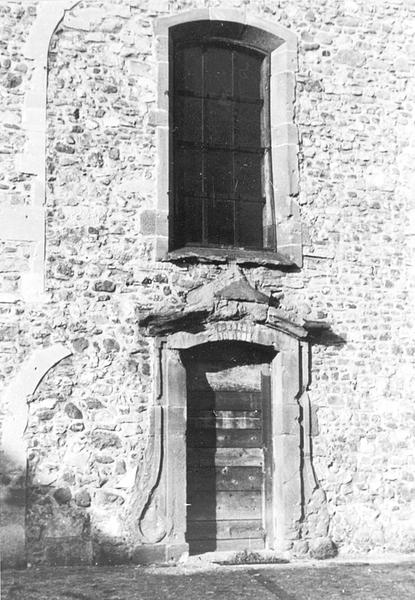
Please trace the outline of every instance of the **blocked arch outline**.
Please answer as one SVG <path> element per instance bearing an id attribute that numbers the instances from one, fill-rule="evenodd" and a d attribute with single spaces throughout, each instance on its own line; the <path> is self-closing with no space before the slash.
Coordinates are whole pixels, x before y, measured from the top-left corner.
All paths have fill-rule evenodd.
<path id="1" fill-rule="evenodd" d="M 45 292 L 45 211 L 46 189 L 46 130 L 48 63 L 50 41 L 67 11 L 75 7 L 81 0 L 39 0 L 36 9 L 36 16 L 21 52 L 31 66 L 30 79 L 23 100 L 21 130 L 26 139 L 22 153 L 16 155 L 16 170 L 31 175 L 31 195 L 29 204 L 22 206 L 3 205 L 0 210 L 0 219 L 3 225 L 0 235 L 0 239 L 32 242 L 33 246 L 29 269 L 22 273 L 20 287 L 17 292 L 0 292 L 0 301 L 12 303 L 20 299 L 31 303 L 48 301 L 48 296 Z"/>
<path id="2" fill-rule="evenodd" d="M 292 546 L 293 540 L 299 537 L 300 525 L 308 495 L 307 466 L 303 463 L 309 460 L 302 443 L 307 423 L 302 418 L 302 401 L 308 385 L 308 343 L 289 334 L 263 325 L 244 323 L 220 322 L 199 333 L 177 332 L 158 342 L 161 353 L 159 378 L 163 383 L 159 400 L 164 416 L 162 472 L 160 479 L 165 499 L 166 520 L 169 532 L 166 541 L 166 558 L 189 551 L 185 540 L 186 526 L 186 471 L 186 370 L 181 360 L 180 351 L 207 343 L 221 341 L 241 341 L 273 348 L 277 353 L 271 364 L 271 407 L 273 426 L 273 455 L 275 460 L 272 485 L 272 526 L 268 532 L 270 549 L 280 552 L 288 551 Z"/>
<path id="3" fill-rule="evenodd" d="M 206 8 L 186 11 L 173 16 L 161 17 L 154 20 L 155 48 L 155 55 L 157 66 L 157 108 L 155 116 L 157 159 L 156 168 L 157 184 L 156 242 L 156 260 L 164 260 L 169 253 L 169 217 L 170 209 L 169 186 L 169 164 L 170 146 L 169 123 L 169 36 L 173 27 L 199 21 L 228 21 L 261 30 L 265 33 L 279 38 L 282 42 L 271 54 L 270 90 L 271 96 L 270 104 L 271 158 L 273 176 L 273 199 L 275 215 L 275 224 L 278 253 L 288 258 L 298 267 L 302 267 L 302 253 L 301 224 L 298 206 L 294 199 L 299 193 L 298 146 L 298 132 L 294 120 L 295 84 L 295 74 L 297 70 L 297 37 L 294 32 L 277 23 L 270 23 L 264 19 L 252 16 L 242 10 Z"/>
<path id="4" fill-rule="evenodd" d="M 2 455 L 6 464 L 11 463 L 11 469 L 15 472 L 19 472 L 25 482 L 26 481 L 27 471 L 27 451 L 24 436 L 28 421 L 28 397 L 34 393 L 48 372 L 64 359 L 72 355 L 72 350 L 62 344 L 55 344 L 49 347 L 35 350 L 25 361 L 6 389 L 3 395 L 3 402 L 7 408 L 2 444 Z M 3 558 L 4 564 L 10 567 L 26 565 L 26 538 L 25 523 L 26 501 L 23 505 L 16 506 L 14 513 L 16 522 L 7 526 L 13 525 L 13 545 L 3 544 L 4 550 Z M 9 535 L 6 528 L 1 537 Z"/>

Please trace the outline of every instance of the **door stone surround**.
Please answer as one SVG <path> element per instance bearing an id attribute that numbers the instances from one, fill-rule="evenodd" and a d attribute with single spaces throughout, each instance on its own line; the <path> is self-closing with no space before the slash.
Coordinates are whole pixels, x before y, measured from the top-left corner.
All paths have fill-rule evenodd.
<path id="1" fill-rule="evenodd" d="M 307 500 L 315 486 L 306 439 L 308 425 L 303 403 L 307 399 L 306 390 L 308 383 L 308 344 L 306 340 L 279 330 L 273 326 L 248 322 L 231 322 L 221 321 L 206 325 L 204 329 L 195 333 L 180 331 L 158 338 L 156 342 L 156 386 L 155 411 L 163 415 L 158 421 L 160 438 L 161 446 L 161 459 L 157 458 L 158 470 L 157 477 L 153 474 L 158 483 L 148 496 L 147 508 L 154 502 L 157 506 L 157 525 L 163 522 L 163 534 L 151 545 L 143 539 L 142 553 L 146 549 L 160 560 L 176 559 L 188 551 L 188 545 L 185 540 L 186 526 L 186 370 L 181 358 L 181 351 L 202 344 L 221 341 L 241 341 L 271 348 L 277 353 L 271 363 L 271 407 L 273 438 L 272 452 L 274 457 L 272 484 L 271 521 L 268 537 L 270 548 L 278 552 L 288 551 L 300 534 L 300 525 Z M 144 509 L 141 523 L 147 518 Z"/>

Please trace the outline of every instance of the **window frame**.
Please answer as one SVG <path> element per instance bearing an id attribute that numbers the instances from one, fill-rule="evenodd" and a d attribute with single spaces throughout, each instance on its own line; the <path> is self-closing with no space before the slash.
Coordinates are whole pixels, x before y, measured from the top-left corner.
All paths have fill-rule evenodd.
<path id="1" fill-rule="evenodd" d="M 272 214 L 273 198 L 272 179 L 270 119 L 270 94 L 269 85 L 270 57 L 268 53 L 254 46 L 232 39 L 212 36 L 202 41 L 191 39 L 179 40 L 173 44 L 172 55 L 171 79 L 169 87 L 172 144 L 169 183 L 169 192 L 171 200 L 171 214 L 174 215 L 170 233 L 170 249 L 174 250 L 187 247 L 200 248 L 209 248 L 258 251 L 267 250 L 276 251 L 275 236 L 269 224 L 273 222 Z M 180 174 L 177 164 L 177 157 L 178 143 L 175 135 L 178 123 L 175 104 L 181 96 L 175 88 L 176 78 L 177 54 L 183 50 L 192 46 L 202 49 L 202 53 L 211 48 L 218 48 L 223 47 L 231 51 L 242 49 L 262 58 L 260 67 L 260 94 L 255 104 L 262 104 L 259 127 L 260 146 L 257 153 L 261 155 L 260 175 L 261 179 L 261 191 L 264 207 L 261 229 L 262 244 L 255 247 L 237 242 L 239 222 L 235 213 L 239 202 L 248 204 L 249 200 L 241 200 L 231 199 L 225 201 L 234 202 L 233 232 L 235 244 L 229 244 L 215 243 L 208 240 L 207 224 L 206 218 L 202 218 L 202 240 L 198 243 L 193 243 L 185 240 L 180 244 L 179 226 L 177 222 L 179 214 L 183 214 L 182 200 L 177 189 L 177 178 Z M 203 205 L 202 213 L 206 213 L 206 206 L 212 199 L 207 191 L 199 197 Z M 234 162 L 236 154 L 243 152 L 233 144 L 232 149 Z M 211 95 L 204 89 L 201 98 L 203 103 Z M 206 117 L 202 109 L 201 123 L 204 130 L 206 126 Z M 204 151 L 209 150 L 208 142 Z M 204 74 L 202 78 L 204 86 Z M 202 165 L 206 166 L 203 160 Z"/>
<path id="2" fill-rule="evenodd" d="M 245 264 L 251 263 L 276 266 L 302 266 L 301 223 L 299 217 L 299 208 L 295 198 L 298 194 L 298 132 L 294 124 L 295 72 L 297 68 L 297 39 L 294 33 L 281 25 L 249 16 L 243 10 L 229 9 L 195 9 L 167 17 L 161 17 L 154 20 L 155 52 L 157 63 L 157 107 L 152 116 L 156 132 L 157 158 L 157 207 L 154 211 L 156 260 L 184 261 L 225 262 L 230 260 Z M 225 39 L 231 38 L 233 43 L 239 39 L 244 46 L 269 53 L 269 115 L 271 146 L 269 163 L 272 174 L 268 220 L 264 233 L 269 238 L 275 235 L 276 242 L 273 247 L 260 250 L 247 250 L 236 248 L 216 248 L 188 247 L 172 249 L 172 225 L 173 217 L 170 178 L 173 151 L 171 130 L 170 89 L 172 78 L 172 47 L 177 39 L 187 40 L 213 37 L 218 30 Z"/>

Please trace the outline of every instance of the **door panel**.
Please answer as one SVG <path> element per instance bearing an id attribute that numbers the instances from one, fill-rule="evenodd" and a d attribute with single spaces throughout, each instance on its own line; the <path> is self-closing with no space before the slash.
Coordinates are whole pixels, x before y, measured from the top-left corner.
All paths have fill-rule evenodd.
<path id="1" fill-rule="evenodd" d="M 212 539 L 192 540 L 188 538 L 192 554 L 200 554 L 211 551 L 241 551 L 246 550 L 255 551 L 264 549 L 264 543 L 263 538 L 258 539 L 248 537 L 250 538 L 238 539 L 235 538 L 231 539 L 221 539 L 223 538 Z"/>
<path id="2" fill-rule="evenodd" d="M 191 430 L 196 431 L 203 429 L 261 429 L 262 426 L 261 411 L 223 411 L 215 410 L 213 411 L 200 411 L 199 416 L 195 417 L 189 416 L 188 421 Z"/>
<path id="3" fill-rule="evenodd" d="M 217 537 L 220 539 L 244 539 L 248 538 L 257 539 L 263 539 L 264 533 L 261 520 L 241 520 L 213 521 L 201 521 L 193 524 L 192 531 L 189 535 L 189 539 L 201 540 L 202 539 L 214 539 Z"/>
<path id="4" fill-rule="evenodd" d="M 220 467 L 238 466 L 247 467 L 263 467 L 263 450 L 260 448 L 247 448 L 243 449 L 237 448 L 188 448 L 187 454 L 188 468 L 194 466 L 200 466 L 209 467 L 213 466 Z M 190 481 L 190 487 L 194 484 Z"/>
<path id="5" fill-rule="evenodd" d="M 257 447 L 261 446 L 262 440 L 262 429 L 232 429 L 218 428 L 215 430 L 211 428 L 206 430 L 192 430 L 188 433 L 187 440 L 189 447 L 208 447 L 212 448 L 229 447 L 237 448 L 252 447 Z"/>
<path id="6" fill-rule="evenodd" d="M 249 467 L 245 466 L 241 467 L 230 467 L 226 466 L 221 468 L 204 467 L 189 469 L 189 474 L 193 482 L 192 487 L 192 491 L 208 490 L 215 486 L 217 491 L 232 490 L 238 490 L 242 491 L 249 490 L 261 491 L 263 476 L 262 467 Z"/>
<path id="7" fill-rule="evenodd" d="M 215 516 L 217 520 L 230 519 L 237 517 L 240 519 L 249 519 L 262 518 L 262 491 L 219 491 L 215 490 Z M 188 496 L 189 505 L 188 512 L 188 517 L 190 521 L 195 520 L 205 520 L 211 513 L 212 503 L 208 493 L 205 491 L 191 491 Z"/>
<path id="8" fill-rule="evenodd" d="M 265 449 L 263 415 L 268 413 L 266 406 L 270 401 L 268 389 L 264 391 L 263 378 L 269 370 L 270 354 L 259 351 L 256 346 L 235 342 L 210 344 L 212 351 L 210 355 L 206 348 L 199 352 L 187 352 L 184 357 L 187 373 L 188 416 L 187 427 L 187 538 L 191 553 L 218 550 L 260 549 L 265 547 L 266 495 L 265 473 L 269 471 L 264 459 L 268 455 Z"/>

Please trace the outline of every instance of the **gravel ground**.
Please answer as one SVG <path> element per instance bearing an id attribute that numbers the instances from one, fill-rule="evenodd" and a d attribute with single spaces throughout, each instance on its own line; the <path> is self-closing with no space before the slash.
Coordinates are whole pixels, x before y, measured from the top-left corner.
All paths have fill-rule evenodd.
<path id="1" fill-rule="evenodd" d="M 331 600 L 345 599 L 360 600 L 415 600 L 415 562 L 406 562 L 382 564 L 378 563 L 326 563 L 275 565 L 250 565 L 235 567 L 228 567 L 209 565 L 205 566 L 153 567 L 147 568 L 132 566 L 102 567 L 60 567 L 34 568 L 23 571 L 4 571 L 3 576 L 3 600 L 157 600 L 197 600 L 204 598 L 231 600 Z"/>

